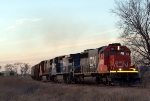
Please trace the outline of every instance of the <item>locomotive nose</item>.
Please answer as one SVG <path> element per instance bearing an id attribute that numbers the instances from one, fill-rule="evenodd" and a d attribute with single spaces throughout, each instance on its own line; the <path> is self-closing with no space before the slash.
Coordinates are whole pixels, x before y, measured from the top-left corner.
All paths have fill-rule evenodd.
<path id="1" fill-rule="evenodd" d="M 124 70 L 129 68 L 130 62 L 130 58 L 127 56 L 123 56 L 115 55 L 117 56 L 113 55 L 115 56 L 110 56 L 110 66 L 114 67 L 115 70 Z"/>

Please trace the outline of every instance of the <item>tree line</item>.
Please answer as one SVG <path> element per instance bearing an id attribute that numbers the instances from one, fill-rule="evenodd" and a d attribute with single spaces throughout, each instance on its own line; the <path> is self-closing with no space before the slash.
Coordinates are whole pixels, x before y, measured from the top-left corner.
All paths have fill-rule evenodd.
<path id="1" fill-rule="evenodd" d="M 18 63 L 9 64 L 11 63 L 6 64 L 4 68 L 6 72 L 7 71 L 12 71 L 18 74 L 18 68 L 19 70 L 21 75 L 25 75 L 30 73 L 30 67 L 31 67 L 28 63 L 16 62 Z M 0 70 L 2 67 L 3 66 L 0 66 Z"/>

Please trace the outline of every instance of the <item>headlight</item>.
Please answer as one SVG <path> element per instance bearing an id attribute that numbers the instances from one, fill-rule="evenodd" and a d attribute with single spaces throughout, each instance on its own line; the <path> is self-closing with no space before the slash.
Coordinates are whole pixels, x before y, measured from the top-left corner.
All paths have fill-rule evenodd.
<path id="1" fill-rule="evenodd" d="M 134 71 L 137 69 L 135 68 L 128 68 L 131 69 Z"/>
<path id="2" fill-rule="evenodd" d="M 118 46 L 117 49 L 120 50 L 120 46 Z"/>

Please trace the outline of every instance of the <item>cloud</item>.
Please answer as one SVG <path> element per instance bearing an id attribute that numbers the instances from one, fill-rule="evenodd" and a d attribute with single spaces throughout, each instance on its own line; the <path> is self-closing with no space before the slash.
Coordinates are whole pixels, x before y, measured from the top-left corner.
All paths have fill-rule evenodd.
<path id="1" fill-rule="evenodd" d="M 26 39 L 16 40 L 10 44 L 18 44 L 16 43 L 22 44 L 36 42 L 34 41 L 40 40 L 41 37 L 33 37 L 35 38 L 30 38 Z"/>
<path id="2" fill-rule="evenodd" d="M 21 20 L 17 20 L 16 19 L 15 24 L 20 24 L 26 23 L 24 22 L 28 20 L 26 19 L 19 19 Z M 16 25 L 11 25 L 13 26 L 8 26 L 10 27 L 6 28 L 8 30 L 16 28 L 17 25 L 15 26 Z"/>
<path id="3" fill-rule="evenodd" d="M 58 47 L 59 49 L 62 48 L 69 48 L 73 47 L 82 46 L 90 45 L 91 46 L 92 45 L 99 44 L 112 42 L 116 40 L 117 39 L 109 39 L 109 41 L 107 40 L 95 41 L 91 42 L 87 42 L 83 43 L 75 44 L 66 45 Z M 89 46 L 89 48 L 90 48 L 90 47 Z"/>
<path id="4" fill-rule="evenodd" d="M 24 22 L 28 19 L 19 19 L 21 20 L 16 20 L 16 24 L 21 24 L 26 23 Z"/>
<path id="5" fill-rule="evenodd" d="M 116 27 L 115 29 L 113 29 L 101 32 L 95 34 L 87 35 L 90 36 L 94 36 L 102 34 L 107 34 L 108 33 L 117 31 Z"/>
<path id="6" fill-rule="evenodd" d="M 40 18 L 37 18 L 33 19 L 33 22 L 36 22 L 42 20 Z"/>
<path id="7" fill-rule="evenodd" d="M 10 27 L 6 28 L 7 30 L 14 29 L 16 27 L 14 26 L 8 26 Z"/>
<path id="8" fill-rule="evenodd" d="M 77 48 L 87 46 L 90 48 L 92 48 L 94 46 L 99 46 L 100 47 L 101 46 L 108 45 L 108 44 L 116 42 L 117 39 L 115 38 L 110 38 L 112 39 L 98 41 L 89 41 L 91 42 L 88 41 L 80 43 L 70 44 L 64 45 L 60 45 L 56 47 L 45 48 L 43 51 L 43 52 L 47 52 L 56 50 L 61 49 L 65 50 L 71 48 Z"/>

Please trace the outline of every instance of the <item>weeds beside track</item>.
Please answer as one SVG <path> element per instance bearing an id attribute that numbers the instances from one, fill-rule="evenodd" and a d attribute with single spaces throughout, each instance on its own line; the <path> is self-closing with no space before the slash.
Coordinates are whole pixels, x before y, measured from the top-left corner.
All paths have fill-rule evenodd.
<path id="1" fill-rule="evenodd" d="M 100 85 L 74 84 L 66 84 L 62 83 L 60 84 L 58 83 L 46 82 L 35 81 L 33 80 L 29 77 L 19 78 L 21 77 L 0 77 L 0 101 L 149 101 L 150 99 L 150 89 L 148 88 L 128 87 L 108 86 Z"/>

